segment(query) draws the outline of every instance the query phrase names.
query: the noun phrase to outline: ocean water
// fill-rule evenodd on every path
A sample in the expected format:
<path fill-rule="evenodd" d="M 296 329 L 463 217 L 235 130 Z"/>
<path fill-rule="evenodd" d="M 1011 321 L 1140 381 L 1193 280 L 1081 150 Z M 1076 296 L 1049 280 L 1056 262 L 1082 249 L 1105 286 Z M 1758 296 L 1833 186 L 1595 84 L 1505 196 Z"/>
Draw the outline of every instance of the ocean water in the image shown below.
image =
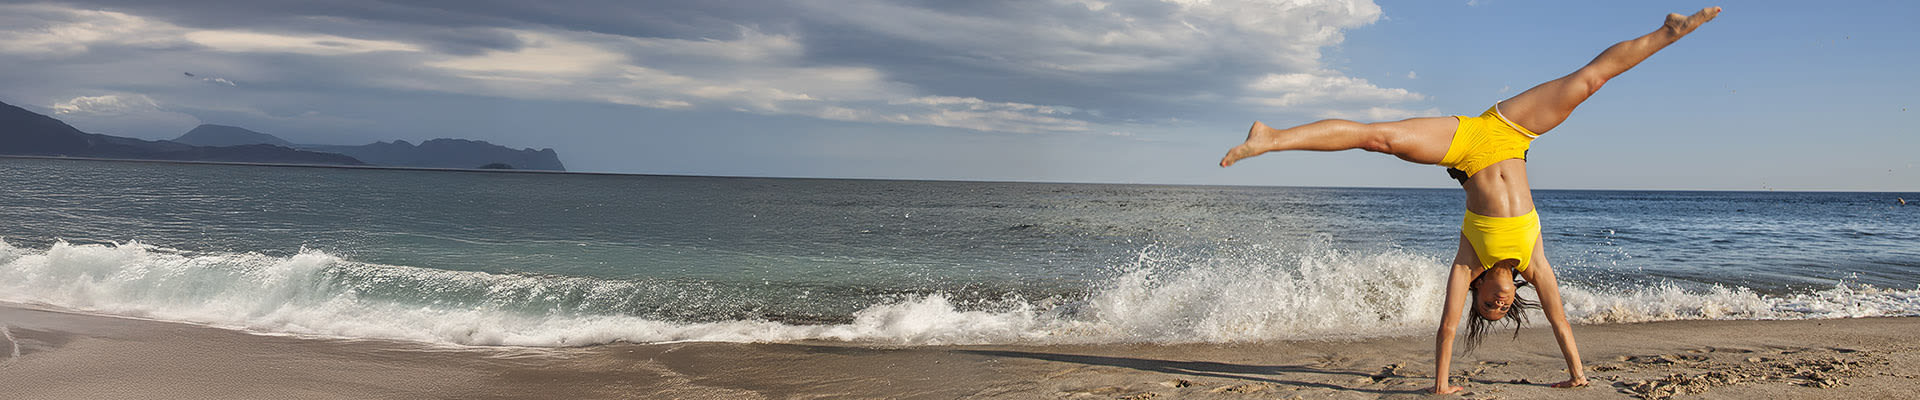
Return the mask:
<path fill-rule="evenodd" d="M 453 345 L 574 346 L 619 342 L 836 340 L 883 345 L 1014 343 L 1221 343 L 1428 334 L 1436 323 L 1464 200 L 1458 189 L 1361 189 L 726 178 L 340 169 L 0 158 L 0 301 L 288 335 L 409 340 Z M 1914 193 L 1536 191 L 1551 263 L 1561 278 L 1571 319 L 1587 324 L 1684 319 L 1782 319 L 1920 315 L 1920 206 L 1898 206 L 1896 199 L 1920 200 Z"/>

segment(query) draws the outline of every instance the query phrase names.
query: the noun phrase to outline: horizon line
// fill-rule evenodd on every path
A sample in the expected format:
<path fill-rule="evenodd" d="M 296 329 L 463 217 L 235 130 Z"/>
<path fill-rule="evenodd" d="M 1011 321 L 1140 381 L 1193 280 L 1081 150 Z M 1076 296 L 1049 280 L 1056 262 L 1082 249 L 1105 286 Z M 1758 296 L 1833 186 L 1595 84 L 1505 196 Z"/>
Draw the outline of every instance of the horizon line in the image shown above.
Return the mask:
<path fill-rule="evenodd" d="M 28 159 L 205 165 L 340 169 L 416 171 L 433 172 L 499 173 L 604 176 L 664 177 L 679 178 L 827 180 L 918 182 L 1039 184 L 1078 185 L 1221 187 L 1320 189 L 1455 190 L 1459 188 L 1375 186 L 1305 186 L 1190 183 L 1068 181 L 968 179 L 853 177 L 723 175 L 712 175 L 685 173 L 664 173 L 506 169 L 448 168 L 364 165 L 344 165 L 216 161 L 173 160 L 23 155 L 0 155 L 0 159 Z M 1533 191 L 1614 191 L 1637 192 L 1705 192 L 1750 193 L 1784 192 L 1797 193 L 1877 193 L 1914 194 L 1920 197 L 1920 190 L 1912 191 L 1883 190 L 1879 191 L 1847 190 L 1783 189 L 1752 190 L 1748 189 L 1671 189 L 1629 188 L 1537 188 Z"/>

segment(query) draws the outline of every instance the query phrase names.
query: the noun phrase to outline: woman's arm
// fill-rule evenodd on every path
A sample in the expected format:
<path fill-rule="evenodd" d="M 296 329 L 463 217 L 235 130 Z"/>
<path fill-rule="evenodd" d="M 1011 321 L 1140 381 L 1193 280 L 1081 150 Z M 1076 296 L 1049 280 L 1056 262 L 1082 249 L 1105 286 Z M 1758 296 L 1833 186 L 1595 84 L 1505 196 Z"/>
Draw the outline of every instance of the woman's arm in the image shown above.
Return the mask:
<path fill-rule="evenodd" d="M 1533 263 L 1523 274 L 1523 278 L 1532 283 L 1538 294 L 1541 307 L 1551 326 L 1565 358 L 1570 377 L 1567 381 L 1553 384 L 1552 387 L 1577 387 L 1586 386 L 1588 382 L 1585 376 L 1576 343 L 1566 316 L 1553 270 L 1545 258 L 1536 253 Z"/>
<path fill-rule="evenodd" d="M 1448 279 L 1447 291 L 1441 317 L 1440 326 L 1436 333 L 1436 368 L 1435 383 L 1431 391 L 1437 394 L 1448 394 L 1463 390 L 1463 387 L 1453 386 L 1448 382 L 1452 346 L 1455 339 L 1456 329 L 1461 320 L 1463 309 L 1466 305 L 1469 286 L 1473 276 L 1473 268 L 1456 260 Z M 1469 257 L 1473 257 L 1470 247 L 1462 250 Z"/>

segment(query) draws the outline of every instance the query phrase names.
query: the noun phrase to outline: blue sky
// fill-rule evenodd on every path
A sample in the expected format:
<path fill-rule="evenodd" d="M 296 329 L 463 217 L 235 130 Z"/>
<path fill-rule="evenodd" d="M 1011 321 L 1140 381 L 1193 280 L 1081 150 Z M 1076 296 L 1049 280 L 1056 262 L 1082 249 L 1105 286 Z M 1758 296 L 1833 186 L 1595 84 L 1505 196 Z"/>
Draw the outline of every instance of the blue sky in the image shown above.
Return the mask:
<path fill-rule="evenodd" d="M 173 138 L 201 122 L 242 126 L 303 143 L 361 144 L 379 140 L 461 137 L 518 147 L 555 148 L 571 170 L 666 174 L 1301 186 L 1458 187 L 1439 169 L 1363 152 L 1269 154 L 1223 170 L 1213 165 L 1255 119 L 1286 126 L 1326 118 L 1370 120 L 1478 113 L 1488 105 L 1575 69 L 1608 45 L 1654 30 L 1665 14 L 1721 4 L 1723 16 L 1610 84 L 1533 148 L 1529 174 L 1538 188 L 1920 191 L 1915 64 L 1920 55 L 1920 6 L 1911 2 L 1659 1 L 1569 2 L 1477 1 L 945 1 L 799 0 L 780 2 L 686 1 L 173 1 L 94 0 L 0 4 L 0 100 L 53 115 L 87 131 L 153 139 Z"/>

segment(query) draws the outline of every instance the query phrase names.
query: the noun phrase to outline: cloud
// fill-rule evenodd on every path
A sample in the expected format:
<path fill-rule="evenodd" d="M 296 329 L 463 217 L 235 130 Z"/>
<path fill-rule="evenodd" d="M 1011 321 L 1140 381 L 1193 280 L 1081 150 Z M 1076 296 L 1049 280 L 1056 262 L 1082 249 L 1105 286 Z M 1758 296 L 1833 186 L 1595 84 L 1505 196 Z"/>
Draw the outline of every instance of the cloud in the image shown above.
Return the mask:
<path fill-rule="evenodd" d="M 420 47 L 407 43 L 384 40 L 364 40 L 324 34 L 282 34 L 246 31 L 220 30 L 195 30 L 181 33 L 180 37 L 187 41 L 213 50 L 226 52 L 279 53 L 289 53 L 325 56 L 372 52 L 413 52 L 422 51 Z"/>
<path fill-rule="evenodd" d="M 7 26 L 14 28 L 0 33 L 0 52 L 43 57 L 63 57 L 85 53 L 96 47 L 173 48 L 184 46 L 198 46 L 215 51 L 232 52 L 274 52 L 316 55 L 335 55 L 384 51 L 419 51 L 419 47 L 395 41 L 358 39 L 324 34 L 288 34 L 243 30 L 195 29 L 121 12 L 67 8 L 45 4 L 0 6 L 0 12 L 29 17 L 38 22 L 34 24 L 17 24 L 8 20 Z"/>
<path fill-rule="evenodd" d="M 991 102 L 975 98 L 966 98 L 943 96 L 927 96 L 892 102 L 888 105 L 911 107 L 890 117 L 872 118 L 866 120 L 902 123 L 914 123 L 937 126 L 978 130 L 1023 133 L 1065 132 L 1088 131 L 1090 123 L 1072 118 L 1078 110 L 1068 107 L 1048 106 L 1009 102 Z"/>
<path fill-rule="evenodd" d="M 599 102 L 665 109 L 730 109 L 768 115 L 799 115 L 831 120 L 934 126 L 1010 132 L 1079 131 L 1087 125 L 1059 107 L 979 100 L 967 105 L 921 101 L 941 97 L 890 79 L 881 70 L 868 66 L 822 64 L 804 58 L 804 45 L 792 34 L 770 34 L 741 25 L 732 39 L 635 37 L 553 28 L 499 28 L 516 46 L 469 52 L 437 52 L 438 46 L 379 38 L 355 38 L 315 32 L 273 32 L 257 28 L 201 29 L 121 12 L 38 6 L 0 6 L 5 11 L 29 11 L 46 21 L 31 29 L 0 29 L 0 38 L 11 39 L 0 51 L 46 58 L 71 57 L 112 48 L 143 50 L 154 60 L 180 54 L 248 62 L 277 54 L 330 57 L 295 66 L 310 69 L 330 64 L 348 69 L 326 74 L 296 74 L 308 84 L 442 92 L 534 100 Z M 253 80 L 285 85 L 294 71 L 262 72 L 255 67 Z M 188 75 L 203 82 L 237 88 L 233 79 Z M 69 107 L 107 106 L 82 101 Z M 116 86 L 107 82 L 93 82 L 93 86 Z M 214 104 L 187 108 L 221 108 Z M 340 79 L 334 83 L 312 79 Z"/>
<path fill-rule="evenodd" d="M 1322 117 L 1364 121 L 1392 121 L 1418 117 L 1429 117 L 1445 115 L 1437 108 L 1429 108 L 1418 110 L 1412 110 L 1389 107 L 1368 107 L 1358 110 L 1344 108 L 1324 110 L 1318 114 Z"/>
<path fill-rule="evenodd" d="M 1370 120 L 1377 120 L 1411 116 L 1410 112 L 1382 105 L 1413 102 L 1425 100 L 1426 96 L 1398 88 L 1381 88 L 1363 79 L 1348 77 L 1326 72 L 1313 73 L 1269 74 L 1247 84 L 1248 96 L 1244 98 L 1246 102 L 1279 110 L 1305 110 L 1310 114 L 1323 117 L 1342 118 L 1364 117 Z"/>
<path fill-rule="evenodd" d="M 218 77 L 201 76 L 185 71 L 184 76 L 190 79 L 194 79 L 199 81 L 232 87 L 237 87 L 238 85 L 232 81 L 227 79 Z"/>
<path fill-rule="evenodd" d="M 1424 96 L 1403 89 L 1378 87 L 1363 79 L 1327 74 L 1294 73 L 1290 74 L 1269 74 L 1250 84 L 1248 89 L 1256 93 L 1272 94 L 1277 96 L 1254 98 L 1258 102 L 1273 106 L 1282 107 L 1294 105 L 1334 102 L 1362 102 L 1385 103 L 1422 100 Z"/>
<path fill-rule="evenodd" d="M 997 3 L 994 7 L 917 7 L 877 0 L 801 1 L 802 6 L 826 21 L 905 42 L 946 55 L 950 60 L 1037 71 L 1105 74 L 1143 72 L 1167 72 L 1212 61 L 1225 60 L 1298 69 L 1317 67 L 1320 48 L 1341 42 L 1343 30 L 1366 25 L 1380 18 L 1380 9 L 1369 1 L 1186 0 L 1113 2 L 1093 1 L 1048 1 Z"/>
<path fill-rule="evenodd" d="M 151 99 L 143 95 L 108 94 L 99 96 L 83 96 L 56 103 L 51 107 L 57 115 L 74 114 L 126 114 L 124 113 L 158 110 L 158 104 Z"/>
<path fill-rule="evenodd" d="M 823 53 L 902 73 L 889 75 L 898 81 L 948 96 L 984 98 L 1023 103 L 1068 105 L 1089 111 L 1086 120 L 1104 125 L 1127 119 L 1152 120 L 1183 116 L 1182 110 L 1224 110 L 1238 99 L 1272 95 L 1254 92 L 1246 85 L 1267 75 L 1306 73 L 1344 77 L 1324 64 L 1321 52 L 1344 41 L 1344 31 L 1372 24 L 1383 16 L 1379 7 L 1369 1 L 1293 1 L 1235 0 L 973 2 L 933 6 L 874 0 L 823 1 L 796 1 L 797 14 L 816 19 L 811 26 L 832 26 L 800 40 Z M 1366 109 L 1354 104 L 1327 104 L 1328 108 Z"/>
<path fill-rule="evenodd" d="M 170 32 L 178 28 L 136 16 L 115 12 L 66 8 L 47 4 L 30 4 L 26 5 L 0 5 L 0 22 L 11 29 L 0 33 L 0 54 L 14 54 L 35 57 L 61 57 L 84 53 L 96 46 L 107 45 L 153 47 L 177 43 Z"/>
<path fill-rule="evenodd" d="M 199 124 L 201 120 L 191 115 L 163 109 L 157 101 L 145 95 L 132 93 L 110 93 L 94 96 L 81 96 L 56 102 L 49 107 L 59 119 L 87 132 L 111 134 L 150 138 L 169 138 Z"/>
<path fill-rule="evenodd" d="M 590 7 L 518 3 L 469 3 L 456 7 L 406 6 L 377 1 L 343 0 L 324 7 L 274 0 L 217 7 L 108 0 L 83 0 L 102 9 L 55 5 L 0 5 L 0 54 L 52 61 L 30 65 L 42 71 L 63 70 L 57 61 L 85 54 L 107 58 L 179 63 L 174 70 L 219 70 L 227 77 L 203 77 L 200 81 L 218 86 L 276 88 L 290 105 L 318 100 L 297 97 L 386 90 L 445 93 L 541 101 L 604 103 L 670 110 L 724 110 L 858 122 L 931 126 L 1016 133 L 1109 131 L 1128 122 L 1182 117 L 1179 111 L 1234 106 L 1281 107 L 1313 113 L 1375 113 L 1375 108 L 1405 108 L 1425 97 L 1401 89 L 1383 88 L 1327 68 L 1320 51 L 1341 44 L 1344 31 L 1377 22 L 1383 14 L 1370 0 L 1211 0 L 1125 1 L 1073 0 L 925 4 L 862 0 L 799 0 L 746 10 L 696 1 L 610 2 Z M 93 74 L 37 72 L 76 80 L 71 88 L 152 88 L 152 79 L 93 68 Z M 215 107 L 225 98 L 181 89 L 168 97 L 184 108 Z M 1126 131 L 1151 131 L 1154 127 L 1135 124 Z"/>
<path fill-rule="evenodd" d="M 393 83 L 413 89 L 436 90 L 532 99 L 606 102 L 662 109 L 716 108 L 771 115 L 800 115 L 829 120 L 931 126 L 1018 133 L 1085 131 L 1089 123 L 1074 119 L 1076 109 L 1070 108 L 947 96 L 928 96 L 911 87 L 891 80 L 880 70 L 868 67 L 804 65 L 803 49 L 792 36 L 767 34 L 743 26 L 734 40 L 639 38 L 580 32 L 521 30 L 513 33 L 528 45 L 514 50 L 496 50 L 468 56 L 444 57 L 424 64 L 447 71 L 458 80 L 435 79 Z"/>

